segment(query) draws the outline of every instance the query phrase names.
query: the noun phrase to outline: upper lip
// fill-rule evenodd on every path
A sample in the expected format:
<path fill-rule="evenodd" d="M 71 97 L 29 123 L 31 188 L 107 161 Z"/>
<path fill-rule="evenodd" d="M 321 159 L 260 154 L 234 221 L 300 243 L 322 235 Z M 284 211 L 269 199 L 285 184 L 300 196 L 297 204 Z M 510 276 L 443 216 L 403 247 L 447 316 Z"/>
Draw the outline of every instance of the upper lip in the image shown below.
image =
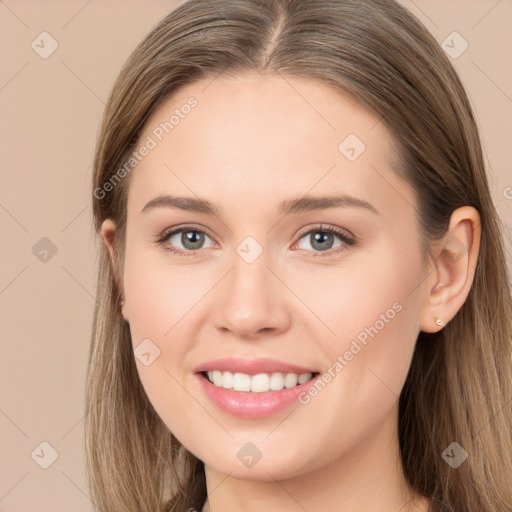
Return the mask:
<path fill-rule="evenodd" d="M 196 373 L 212 371 L 216 370 L 221 371 L 228 371 L 234 373 L 244 373 L 250 375 L 254 375 L 260 373 L 270 373 L 277 372 L 302 374 L 303 373 L 317 373 L 313 370 L 309 369 L 290 363 L 268 358 L 249 359 L 233 358 L 222 358 L 204 363 L 195 368 L 194 372 Z"/>

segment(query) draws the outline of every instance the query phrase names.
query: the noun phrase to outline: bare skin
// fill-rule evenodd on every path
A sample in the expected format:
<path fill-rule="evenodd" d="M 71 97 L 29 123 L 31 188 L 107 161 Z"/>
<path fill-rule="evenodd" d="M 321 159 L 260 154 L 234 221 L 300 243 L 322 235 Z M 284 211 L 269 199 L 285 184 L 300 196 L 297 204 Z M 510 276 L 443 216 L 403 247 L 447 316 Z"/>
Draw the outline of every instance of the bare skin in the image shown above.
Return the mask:
<path fill-rule="evenodd" d="M 134 348 L 149 337 L 161 353 L 148 367 L 136 360 L 141 381 L 156 411 L 181 443 L 205 464 L 208 499 L 201 512 L 278 512 L 399 512 L 429 512 L 429 500 L 408 489 L 400 464 L 397 427 L 399 395 L 405 381 L 419 331 L 434 332 L 442 328 L 435 321 L 449 322 L 464 303 L 472 283 L 480 239 L 479 214 L 474 208 L 463 207 L 453 213 L 448 234 L 436 247 L 428 269 L 422 264 L 413 190 L 396 176 L 390 165 L 394 154 L 392 135 L 376 118 L 348 97 L 314 80 L 253 73 L 232 77 L 221 76 L 185 86 L 153 112 L 140 137 L 142 142 L 192 95 L 199 103 L 132 171 L 128 198 L 126 260 L 117 282 L 126 301 L 121 311 L 130 326 Z M 203 393 L 193 369 L 200 364 L 220 357 L 273 358 L 326 372 L 366 328 L 383 325 L 308 404 L 298 404 L 267 418 L 243 419 L 221 411 Z M 286 199 L 344 193 L 366 201 L 378 211 L 348 206 L 279 214 L 279 203 Z M 163 207 L 140 212 L 150 200 L 165 194 L 207 199 L 220 208 L 220 216 Z M 182 231 L 159 245 L 154 240 L 172 225 L 205 233 L 200 249 L 183 244 Z M 314 246 L 313 234 L 333 226 L 358 239 L 357 245 L 349 245 L 335 234 L 330 249 Z M 248 235 L 254 238 L 264 251 L 249 264 L 235 250 Z M 365 143 L 365 150 L 351 162 L 338 146 L 351 133 Z M 247 442 L 253 443 L 263 455 L 255 465 L 247 468 L 236 455 Z M 115 224 L 108 218 L 101 232 L 115 262 L 112 244 Z M 163 250 L 172 247 L 191 254 L 187 257 Z M 393 303 L 402 307 L 390 316 Z"/>

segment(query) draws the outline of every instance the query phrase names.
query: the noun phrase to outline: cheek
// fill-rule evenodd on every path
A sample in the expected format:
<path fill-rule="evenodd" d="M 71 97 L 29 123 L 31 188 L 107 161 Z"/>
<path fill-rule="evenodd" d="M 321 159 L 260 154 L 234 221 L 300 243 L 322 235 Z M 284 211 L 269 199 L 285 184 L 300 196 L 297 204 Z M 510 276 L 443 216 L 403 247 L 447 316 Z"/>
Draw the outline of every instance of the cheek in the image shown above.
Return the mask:
<path fill-rule="evenodd" d="M 300 278 L 294 277 L 297 285 L 294 289 L 321 321 L 311 316 L 310 326 L 315 325 L 313 335 L 323 347 L 333 375 L 344 374 L 342 379 L 335 379 L 340 393 L 351 393 L 353 398 L 345 397 L 348 401 L 358 397 L 353 403 L 366 407 L 379 407 L 379 400 L 387 393 L 391 402 L 397 398 L 406 378 L 418 333 L 420 305 L 417 286 L 420 280 L 421 269 L 419 255 L 412 253 L 400 257 L 390 244 L 377 253 L 373 252 L 368 262 L 359 257 L 357 263 L 339 267 L 335 272 L 333 268 L 323 268 L 324 275 L 303 273 Z"/>
<path fill-rule="evenodd" d="M 177 381 L 183 382 L 190 367 L 187 356 L 197 342 L 199 329 L 205 322 L 208 309 L 205 305 L 209 299 L 208 292 L 214 285 L 217 278 L 212 270 L 205 268 L 199 272 L 199 266 L 170 264 L 163 251 L 153 249 L 149 251 L 140 250 L 141 243 L 138 247 L 127 248 L 124 272 L 124 285 L 127 304 L 126 310 L 135 355 L 147 346 L 158 355 L 150 366 L 146 366 L 136 359 L 137 366 L 141 380 L 151 401 L 157 401 L 165 396 L 174 396 L 178 401 L 184 396 Z"/>
<path fill-rule="evenodd" d="M 128 306 L 127 310 L 134 343 L 142 336 L 147 337 L 154 336 L 162 340 L 168 340 L 180 326 L 178 322 L 187 321 L 187 314 L 192 311 L 194 304 L 206 293 L 204 281 L 193 269 L 193 265 L 171 265 L 166 259 L 166 255 L 163 249 L 156 249 L 144 250 L 134 244 L 132 248 L 127 248 L 124 277 L 124 286 Z"/>
<path fill-rule="evenodd" d="M 355 253 L 337 266 L 326 266 L 309 264 L 280 270 L 284 282 L 289 283 L 295 294 L 309 309 L 306 316 L 308 324 L 315 329 L 318 341 L 325 341 L 327 345 L 340 344 L 342 340 L 351 340 L 376 324 L 380 331 L 392 324 L 403 325 L 405 316 L 409 319 L 418 305 L 413 292 L 420 280 L 420 265 L 418 256 L 414 253 L 398 254 L 391 243 L 386 243 L 377 250 Z"/>
<path fill-rule="evenodd" d="M 164 265 L 149 254 L 135 251 L 126 254 L 124 284 L 128 308 L 126 308 L 137 369 L 143 387 L 150 402 L 165 423 L 182 436 L 181 426 L 193 424 L 193 403 L 189 395 L 183 392 L 184 371 L 182 364 L 193 341 L 194 335 L 187 331 L 188 335 L 182 331 L 187 328 L 188 315 L 194 315 L 193 306 L 205 292 L 196 280 L 192 282 L 180 267 Z M 145 358 L 146 353 L 151 354 Z"/>

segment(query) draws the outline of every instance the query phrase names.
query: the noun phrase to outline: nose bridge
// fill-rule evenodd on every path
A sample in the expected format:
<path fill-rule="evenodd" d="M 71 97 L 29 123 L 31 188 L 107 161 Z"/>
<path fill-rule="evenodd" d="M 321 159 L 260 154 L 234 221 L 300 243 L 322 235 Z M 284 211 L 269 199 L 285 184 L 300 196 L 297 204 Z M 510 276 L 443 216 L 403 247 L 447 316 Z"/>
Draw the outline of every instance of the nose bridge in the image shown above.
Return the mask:
<path fill-rule="evenodd" d="M 232 260 L 232 267 L 221 289 L 221 296 L 214 307 L 214 320 L 217 327 L 221 329 L 227 329 L 240 337 L 251 337 L 264 330 L 279 331 L 286 328 L 290 321 L 286 305 L 287 297 L 283 286 L 271 270 L 270 251 L 266 251 L 253 237 L 246 237 L 236 248 Z"/>
<path fill-rule="evenodd" d="M 269 260 L 267 250 L 258 255 L 255 255 L 255 248 L 245 246 L 238 247 L 236 256 L 233 257 L 233 268 L 231 274 L 231 291 L 229 295 L 237 298 L 239 306 L 242 306 L 245 301 L 252 298 L 259 301 L 269 298 L 269 288 L 272 286 L 269 278 L 272 274 L 268 267 L 272 264 Z"/>
<path fill-rule="evenodd" d="M 265 310 L 270 309 L 269 305 L 272 300 L 271 288 L 275 288 L 275 283 L 270 283 L 272 275 L 268 267 L 270 263 L 267 251 L 263 251 L 258 255 L 255 254 L 256 249 L 248 243 L 247 245 L 243 244 L 237 248 L 236 254 L 233 258 L 233 267 L 231 272 L 230 281 L 226 296 L 226 302 L 233 311 L 238 311 L 239 316 L 244 317 L 250 316 L 254 318 Z"/>
<path fill-rule="evenodd" d="M 258 232 L 251 235 L 246 234 L 242 240 L 234 247 L 234 253 L 231 259 L 232 269 L 230 279 L 231 296 L 238 295 L 238 300 L 243 299 L 243 294 L 261 294 L 264 296 L 268 295 L 268 289 L 272 284 L 269 278 L 272 274 L 268 267 L 273 265 L 267 238 L 264 233 Z M 243 301 L 238 303 L 242 305 Z"/>

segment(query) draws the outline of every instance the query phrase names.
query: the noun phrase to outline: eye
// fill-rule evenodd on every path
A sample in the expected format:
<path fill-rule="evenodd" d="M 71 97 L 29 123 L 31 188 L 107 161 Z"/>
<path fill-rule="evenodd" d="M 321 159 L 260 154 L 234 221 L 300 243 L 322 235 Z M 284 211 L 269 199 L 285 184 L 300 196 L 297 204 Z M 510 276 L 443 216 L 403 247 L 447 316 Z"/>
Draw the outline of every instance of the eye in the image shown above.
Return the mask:
<path fill-rule="evenodd" d="M 299 249 L 308 251 L 310 257 L 326 257 L 336 255 L 346 251 L 348 247 L 357 245 L 357 240 L 346 232 L 336 227 L 320 225 L 302 234 L 299 242 L 304 239 L 310 247 L 299 247 Z M 171 252 L 180 256 L 194 256 L 197 251 L 203 248 L 206 238 L 212 240 L 204 230 L 192 225 L 173 227 L 163 232 L 155 241 L 163 247 L 165 251 Z M 335 245 L 336 238 L 341 242 Z M 183 248 L 179 248 L 180 243 Z M 299 244 L 297 243 L 292 248 Z"/>
<path fill-rule="evenodd" d="M 346 251 L 348 247 L 356 245 L 356 239 L 340 229 L 335 227 L 321 226 L 311 229 L 301 236 L 300 240 L 306 240 L 306 247 L 298 247 L 301 249 L 312 251 L 311 257 L 322 257 L 335 255 Z M 340 241 L 339 245 L 335 245 L 335 240 L 337 237 Z M 330 250 L 334 248 L 336 250 Z"/>
<path fill-rule="evenodd" d="M 165 250 L 183 256 L 192 256 L 197 250 L 202 249 L 206 238 L 211 239 L 204 231 L 194 226 L 179 226 L 167 230 L 157 239 L 157 243 L 161 244 Z M 177 244 L 181 244 L 183 248 L 176 247 Z"/>

